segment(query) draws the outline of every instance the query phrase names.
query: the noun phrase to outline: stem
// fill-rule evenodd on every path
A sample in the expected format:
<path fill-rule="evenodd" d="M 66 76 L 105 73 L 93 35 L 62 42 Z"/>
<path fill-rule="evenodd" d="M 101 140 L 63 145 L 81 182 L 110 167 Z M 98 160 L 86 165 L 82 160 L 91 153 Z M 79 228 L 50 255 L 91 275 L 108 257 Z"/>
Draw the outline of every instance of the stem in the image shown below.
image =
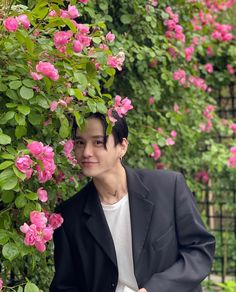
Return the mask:
<path fill-rule="evenodd" d="M 9 207 L 5 209 L 1 211 L 0 212 L 0 216 L 4 213 L 12 209 L 12 207 Z"/>
<path fill-rule="evenodd" d="M 14 4 L 15 0 L 12 0 L 10 4 L 6 14 L 7 14 L 7 17 L 9 13 L 13 4 Z"/>

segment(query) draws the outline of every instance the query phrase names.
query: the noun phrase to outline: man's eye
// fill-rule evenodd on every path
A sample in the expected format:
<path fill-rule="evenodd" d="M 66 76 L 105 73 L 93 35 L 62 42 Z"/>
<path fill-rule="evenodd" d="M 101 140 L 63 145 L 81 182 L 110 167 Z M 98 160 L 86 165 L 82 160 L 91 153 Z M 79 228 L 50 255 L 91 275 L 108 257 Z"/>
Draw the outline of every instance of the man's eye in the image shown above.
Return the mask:
<path fill-rule="evenodd" d="M 85 143 L 81 140 L 77 140 L 75 141 L 76 145 L 78 145 L 79 146 L 84 144 Z"/>
<path fill-rule="evenodd" d="M 96 145 L 103 145 L 103 141 L 99 140 L 97 140 L 96 143 Z"/>

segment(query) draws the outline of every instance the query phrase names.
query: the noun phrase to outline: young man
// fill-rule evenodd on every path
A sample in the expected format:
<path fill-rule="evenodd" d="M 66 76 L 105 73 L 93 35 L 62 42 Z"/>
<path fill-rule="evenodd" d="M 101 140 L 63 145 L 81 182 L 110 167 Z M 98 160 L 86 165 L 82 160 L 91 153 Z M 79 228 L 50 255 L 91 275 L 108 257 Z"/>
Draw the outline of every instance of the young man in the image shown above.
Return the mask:
<path fill-rule="evenodd" d="M 55 231 L 54 237 L 55 249 L 55 275 L 50 288 L 51 292 L 65 291 L 70 292 L 137 292 L 201 292 L 200 282 L 209 274 L 213 258 L 215 242 L 214 237 L 207 232 L 196 208 L 194 199 L 186 184 L 182 175 L 178 172 L 155 170 L 135 170 L 123 165 L 121 161 L 127 150 L 128 144 L 128 130 L 125 120 L 116 116 L 117 120 L 111 134 L 107 138 L 106 133 L 107 124 L 104 116 L 97 113 L 88 117 L 84 130 L 76 129 L 75 148 L 76 156 L 84 175 L 92 178 L 90 182 L 77 194 L 60 205 L 57 211 L 61 213 L 64 219 L 63 225 Z"/>

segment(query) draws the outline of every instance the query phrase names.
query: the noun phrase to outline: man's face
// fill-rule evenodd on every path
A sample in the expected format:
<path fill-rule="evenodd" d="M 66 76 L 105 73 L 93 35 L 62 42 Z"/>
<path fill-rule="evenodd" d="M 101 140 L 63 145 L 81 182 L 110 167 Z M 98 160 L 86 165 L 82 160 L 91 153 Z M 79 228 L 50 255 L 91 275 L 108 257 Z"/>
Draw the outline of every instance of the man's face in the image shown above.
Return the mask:
<path fill-rule="evenodd" d="M 109 135 L 107 140 L 106 149 L 104 146 L 104 132 L 102 124 L 100 120 L 95 118 L 90 118 L 86 120 L 85 127 L 82 132 L 78 127 L 76 132 L 75 147 L 75 154 L 84 175 L 92 177 L 103 177 L 110 172 L 114 172 L 120 164 L 120 158 L 123 154 L 124 147 L 121 143 L 115 146 L 114 138 L 113 135 Z"/>

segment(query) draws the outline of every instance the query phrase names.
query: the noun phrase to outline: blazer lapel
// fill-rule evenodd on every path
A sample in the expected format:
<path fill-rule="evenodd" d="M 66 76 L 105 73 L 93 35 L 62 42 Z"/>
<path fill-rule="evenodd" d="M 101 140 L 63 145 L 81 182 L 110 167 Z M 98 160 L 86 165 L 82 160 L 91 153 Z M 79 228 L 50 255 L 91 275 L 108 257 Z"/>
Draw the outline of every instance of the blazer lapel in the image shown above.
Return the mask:
<path fill-rule="evenodd" d="M 97 242 L 101 247 L 106 255 L 110 258 L 114 265 L 117 267 L 117 262 L 115 249 L 113 241 L 103 210 L 95 187 L 92 181 L 91 181 L 89 186 L 88 197 L 87 201 L 85 205 L 84 211 L 89 217 L 87 218 L 86 225 L 91 234 Z"/>
<path fill-rule="evenodd" d="M 148 188 L 144 185 L 135 171 L 124 165 L 126 171 L 127 177 L 128 188 L 130 207 L 131 224 L 132 234 L 132 246 L 133 250 L 134 270 L 137 265 L 140 255 L 148 232 L 153 210 L 153 203 L 147 199 L 149 192 Z"/>

